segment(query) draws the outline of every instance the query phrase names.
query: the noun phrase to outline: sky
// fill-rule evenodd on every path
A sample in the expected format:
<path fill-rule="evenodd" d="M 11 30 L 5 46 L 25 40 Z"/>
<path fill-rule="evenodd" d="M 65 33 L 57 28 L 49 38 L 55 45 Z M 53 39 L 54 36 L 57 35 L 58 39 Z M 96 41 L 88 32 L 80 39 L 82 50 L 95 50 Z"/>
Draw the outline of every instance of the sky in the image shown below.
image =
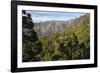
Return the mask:
<path fill-rule="evenodd" d="M 42 22 L 54 20 L 62 21 L 67 20 L 78 18 L 81 16 L 85 15 L 85 13 L 73 12 L 60 12 L 46 11 L 32 11 L 29 10 L 25 12 L 32 14 L 31 15 L 33 22 Z"/>

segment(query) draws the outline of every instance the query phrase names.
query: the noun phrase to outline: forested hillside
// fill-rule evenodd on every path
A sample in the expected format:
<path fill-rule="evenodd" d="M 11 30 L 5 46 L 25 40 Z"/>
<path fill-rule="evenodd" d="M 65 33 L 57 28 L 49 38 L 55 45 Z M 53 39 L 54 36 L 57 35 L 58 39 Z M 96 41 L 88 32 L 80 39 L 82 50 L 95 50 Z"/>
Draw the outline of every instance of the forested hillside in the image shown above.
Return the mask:
<path fill-rule="evenodd" d="M 32 21 L 31 15 L 25 11 L 23 9 L 23 14 L 22 18 L 23 22 L 22 21 L 23 25 L 23 38 L 22 45 L 23 43 L 22 48 L 22 56 L 23 62 L 27 62 L 40 61 L 48 61 L 65 60 L 72 60 L 89 59 L 90 57 L 90 16 L 89 14 L 85 14 L 85 15 L 75 19 L 70 23 L 70 27 L 67 28 L 67 27 L 60 31 L 55 31 L 49 34 L 51 35 L 47 36 L 39 36 L 37 33 L 34 21 Z M 38 24 L 37 26 L 39 27 Z M 68 22 L 67 20 L 66 22 Z M 52 23 L 51 25 L 53 25 Z M 50 26 L 50 23 L 49 24 Z"/>

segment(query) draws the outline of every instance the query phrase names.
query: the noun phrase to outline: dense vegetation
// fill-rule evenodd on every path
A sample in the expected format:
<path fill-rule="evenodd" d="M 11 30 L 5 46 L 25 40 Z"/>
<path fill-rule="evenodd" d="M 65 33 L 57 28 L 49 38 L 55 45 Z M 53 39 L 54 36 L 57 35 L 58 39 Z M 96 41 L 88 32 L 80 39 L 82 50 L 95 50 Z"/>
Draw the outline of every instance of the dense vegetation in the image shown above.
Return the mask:
<path fill-rule="evenodd" d="M 22 42 L 23 46 L 22 45 L 23 49 L 23 52 L 22 50 L 23 56 L 22 54 L 23 58 L 22 57 L 23 61 L 23 62 L 40 61 L 47 61 L 64 60 L 68 60 L 85 59 L 89 59 L 90 57 L 90 23 L 89 18 L 90 20 L 90 15 L 88 14 L 85 15 L 80 17 L 80 18 L 74 20 L 73 25 L 69 28 L 67 28 L 62 31 L 52 33 L 52 35 L 48 36 L 37 36 L 37 34 L 35 30 L 34 29 L 34 24 L 33 22 L 30 14 L 23 10 L 23 14 L 22 18 L 23 22 L 22 21 L 23 25 L 23 44 Z"/>

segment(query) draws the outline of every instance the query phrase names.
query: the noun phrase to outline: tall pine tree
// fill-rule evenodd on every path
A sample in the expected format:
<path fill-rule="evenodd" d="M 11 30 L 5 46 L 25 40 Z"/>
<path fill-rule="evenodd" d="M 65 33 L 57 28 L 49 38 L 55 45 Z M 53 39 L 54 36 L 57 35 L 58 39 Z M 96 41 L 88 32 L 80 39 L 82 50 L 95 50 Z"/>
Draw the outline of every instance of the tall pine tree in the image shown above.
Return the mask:
<path fill-rule="evenodd" d="M 22 54 L 23 58 L 22 56 L 23 60 L 22 58 L 23 62 L 37 61 L 40 61 L 40 56 L 37 55 L 41 54 L 42 50 L 42 45 L 38 38 L 36 31 L 34 29 L 34 24 L 31 17 L 31 14 L 27 13 L 24 9 L 22 12 L 22 34 L 23 32 L 22 37 L 22 41 L 23 47 L 22 45 L 23 51 L 22 52 L 23 56 Z"/>

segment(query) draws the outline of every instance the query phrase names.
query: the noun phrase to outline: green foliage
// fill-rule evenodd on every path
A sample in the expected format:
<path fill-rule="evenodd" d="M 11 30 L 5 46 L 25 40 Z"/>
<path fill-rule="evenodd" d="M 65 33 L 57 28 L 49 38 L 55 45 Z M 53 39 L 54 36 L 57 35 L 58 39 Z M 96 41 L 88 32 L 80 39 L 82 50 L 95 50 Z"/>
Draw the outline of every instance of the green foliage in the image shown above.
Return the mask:
<path fill-rule="evenodd" d="M 47 61 L 64 60 L 68 60 L 85 59 L 89 59 L 90 57 L 90 23 L 89 19 L 90 15 L 89 14 L 85 14 L 87 15 L 81 17 L 78 19 L 74 20 L 73 25 L 72 27 L 64 29 L 63 31 L 55 32 L 51 34 L 53 35 L 49 36 L 37 37 L 37 35 L 34 29 L 34 23 L 32 21 L 31 16 L 30 14 L 25 17 L 23 16 L 24 17 L 23 20 L 23 27 L 25 28 L 32 29 L 31 34 L 32 32 L 32 35 L 26 39 L 27 36 L 22 36 L 26 38 L 24 39 L 23 40 L 23 60 L 24 62 L 35 61 Z M 24 12 L 24 14 L 28 14 L 26 13 Z M 26 19 L 30 18 L 29 19 L 29 20 Z"/>

